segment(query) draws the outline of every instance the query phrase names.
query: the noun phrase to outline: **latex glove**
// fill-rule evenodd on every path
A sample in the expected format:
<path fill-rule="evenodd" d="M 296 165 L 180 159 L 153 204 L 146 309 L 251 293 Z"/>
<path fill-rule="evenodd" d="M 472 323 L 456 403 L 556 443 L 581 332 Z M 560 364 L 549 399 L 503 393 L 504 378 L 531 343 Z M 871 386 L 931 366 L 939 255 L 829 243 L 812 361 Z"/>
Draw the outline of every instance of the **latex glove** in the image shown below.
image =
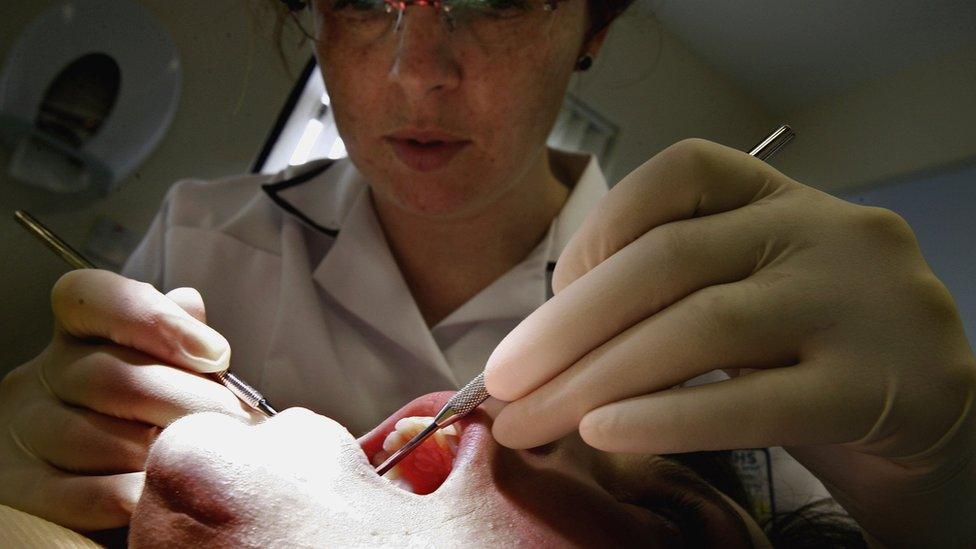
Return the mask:
<path fill-rule="evenodd" d="M 527 318 L 501 342 L 488 361 L 485 384 L 493 397 L 512 402 L 499 413 L 492 432 L 501 444 L 519 449 L 544 444 L 578 428 L 585 442 L 608 451 L 668 453 L 781 445 L 818 476 L 861 525 L 884 543 L 976 541 L 976 425 L 973 408 L 976 380 L 974 359 L 950 295 L 925 264 L 909 225 L 891 211 L 854 205 L 802 185 L 747 154 L 701 140 L 687 140 L 661 152 L 614 187 L 584 223 L 560 257 L 552 281 L 557 295 Z M 734 379 L 687 389 L 674 386 L 721 367 Z"/>
<path fill-rule="evenodd" d="M 203 323 L 203 301 L 195 289 L 178 289 L 165 296 L 151 286 L 102 270 L 77 270 L 64 275 L 54 286 L 51 298 L 56 324 L 51 342 L 38 356 L 9 373 L 0 383 L 0 503 L 78 530 L 96 530 L 126 525 L 144 484 L 144 464 L 148 449 L 162 427 L 191 412 L 207 410 L 225 412 L 244 419 L 252 417 L 228 389 L 199 373 L 225 370 L 231 353 L 226 339 Z M 200 321 L 182 308 L 181 304 L 198 316 Z"/>

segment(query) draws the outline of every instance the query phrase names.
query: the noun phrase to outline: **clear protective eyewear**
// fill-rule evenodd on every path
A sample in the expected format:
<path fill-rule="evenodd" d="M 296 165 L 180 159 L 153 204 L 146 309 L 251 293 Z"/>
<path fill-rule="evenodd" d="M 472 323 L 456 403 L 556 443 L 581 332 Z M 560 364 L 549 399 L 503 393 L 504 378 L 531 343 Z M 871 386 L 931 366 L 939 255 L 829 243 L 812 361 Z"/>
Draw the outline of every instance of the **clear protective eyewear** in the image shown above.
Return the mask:
<path fill-rule="evenodd" d="M 437 10 L 452 36 L 469 38 L 483 45 L 498 45 L 509 44 L 528 33 L 538 32 L 536 26 L 547 13 L 555 10 L 560 0 L 325 0 L 325 9 L 344 27 L 344 31 L 366 43 L 378 40 L 402 29 L 406 10 L 410 7 L 430 7 Z"/>

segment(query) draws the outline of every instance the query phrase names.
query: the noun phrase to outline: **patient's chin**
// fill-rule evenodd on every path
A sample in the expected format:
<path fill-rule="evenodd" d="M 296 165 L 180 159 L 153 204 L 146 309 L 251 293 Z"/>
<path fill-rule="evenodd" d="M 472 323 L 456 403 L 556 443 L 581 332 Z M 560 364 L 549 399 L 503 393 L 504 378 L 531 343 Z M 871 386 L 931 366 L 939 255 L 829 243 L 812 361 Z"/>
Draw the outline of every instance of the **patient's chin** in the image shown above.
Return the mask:
<path fill-rule="evenodd" d="M 235 545 L 233 541 L 227 538 L 227 528 L 217 528 L 202 523 L 188 515 L 169 508 L 166 502 L 153 492 L 148 492 L 143 495 L 131 519 L 128 544 L 133 547 L 215 546 L 219 547 Z"/>

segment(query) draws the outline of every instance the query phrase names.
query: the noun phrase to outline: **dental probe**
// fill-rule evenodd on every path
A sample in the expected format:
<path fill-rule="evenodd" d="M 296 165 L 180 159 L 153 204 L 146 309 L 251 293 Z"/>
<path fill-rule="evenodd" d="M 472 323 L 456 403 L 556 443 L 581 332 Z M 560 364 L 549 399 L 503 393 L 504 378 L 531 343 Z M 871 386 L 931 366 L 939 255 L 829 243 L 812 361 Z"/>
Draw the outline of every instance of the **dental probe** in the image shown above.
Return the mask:
<path fill-rule="evenodd" d="M 376 468 L 376 473 L 381 476 L 391 469 L 425 440 L 438 430 L 454 423 L 475 409 L 490 396 L 485 388 L 483 371 L 455 394 L 444 406 L 435 417 L 432 423 L 411 439 Z M 795 137 L 795 133 L 789 125 L 782 125 L 750 150 L 749 154 L 764 161 L 768 160 Z"/>
<path fill-rule="evenodd" d="M 35 218 L 25 211 L 17 210 L 14 214 L 15 219 L 29 232 L 39 239 L 50 249 L 75 269 L 87 269 L 96 268 L 94 264 L 88 260 Z M 227 370 L 212 374 L 244 403 L 268 416 L 275 416 L 277 412 L 262 394 L 231 372 Z"/>

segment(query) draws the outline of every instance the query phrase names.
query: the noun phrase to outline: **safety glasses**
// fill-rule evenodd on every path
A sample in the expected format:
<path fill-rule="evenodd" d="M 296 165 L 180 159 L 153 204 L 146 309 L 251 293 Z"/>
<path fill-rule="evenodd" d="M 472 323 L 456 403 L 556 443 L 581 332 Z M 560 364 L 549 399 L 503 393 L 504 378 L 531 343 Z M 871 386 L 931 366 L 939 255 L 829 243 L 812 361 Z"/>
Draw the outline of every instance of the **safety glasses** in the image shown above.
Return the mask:
<path fill-rule="evenodd" d="M 411 7 L 430 7 L 437 11 L 448 28 L 457 39 L 471 39 L 481 45 L 509 43 L 537 30 L 536 25 L 545 19 L 547 13 L 554 11 L 561 0 L 327 0 L 320 3 L 320 8 L 329 19 L 342 27 L 343 35 L 368 44 L 399 31 L 403 26 L 406 10 Z M 307 4 L 296 0 L 282 0 L 291 10 L 300 9 Z"/>

